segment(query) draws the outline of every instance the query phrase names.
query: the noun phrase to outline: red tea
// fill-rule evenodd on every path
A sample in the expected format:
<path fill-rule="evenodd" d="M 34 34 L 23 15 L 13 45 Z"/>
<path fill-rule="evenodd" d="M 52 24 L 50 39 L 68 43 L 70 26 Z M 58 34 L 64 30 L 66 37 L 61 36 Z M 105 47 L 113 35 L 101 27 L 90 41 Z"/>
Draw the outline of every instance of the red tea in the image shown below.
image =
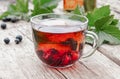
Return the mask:
<path fill-rule="evenodd" d="M 84 40 L 85 35 L 84 34 L 84 30 L 79 30 L 82 28 L 78 27 L 77 28 L 73 26 L 69 27 L 71 26 L 65 26 L 63 27 L 59 25 L 55 26 L 53 21 L 48 21 L 50 22 L 46 24 L 46 25 L 50 25 L 48 24 L 51 23 L 53 23 L 52 25 L 53 25 L 54 26 L 44 26 L 36 29 L 37 28 L 33 28 L 33 32 L 35 40 L 34 39 L 35 43 L 36 52 L 39 58 L 45 63 L 50 66 L 58 67 L 62 67 L 70 65 L 77 61 L 80 57 L 82 53 Z"/>

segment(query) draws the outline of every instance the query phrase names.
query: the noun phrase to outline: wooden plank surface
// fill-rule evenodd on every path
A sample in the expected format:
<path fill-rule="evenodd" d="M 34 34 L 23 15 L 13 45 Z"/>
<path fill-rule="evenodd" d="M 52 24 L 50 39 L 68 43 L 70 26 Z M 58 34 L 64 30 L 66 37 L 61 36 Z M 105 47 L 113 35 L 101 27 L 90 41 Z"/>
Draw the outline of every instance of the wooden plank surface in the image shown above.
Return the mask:
<path fill-rule="evenodd" d="M 100 52 L 97 51 L 95 54 L 88 58 L 84 59 L 83 63 L 91 70 L 97 74 L 100 78 L 101 79 L 119 79 L 120 77 L 120 75 L 117 74 L 120 73 L 120 69 L 119 71 L 120 67 L 119 65 L 117 65 L 114 61 L 110 61 L 112 60 L 110 59 L 106 56 Z"/>
<path fill-rule="evenodd" d="M 27 38 L 27 37 L 23 35 L 24 36 L 24 39 L 22 43 L 18 45 L 15 44 L 14 41 L 16 35 L 18 34 L 22 35 L 20 32 L 15 29 L 9 29 L 11 30 L 7 30 L 6 34 L 4 31 L 0 31 L 0 35 L 1 33 L 0 38 L 4 38 L 7 34 L 8 35 L 10 39 L 11 38 L 12 41 L 11 41 L 10 45 L 5 45 L 2 40 L 1 42 L 0 49 L 1 49 L 0 52 L 5 53 L 3 54 L 7 54 L 5 56 L 3 55 L 1 56 L 0 61 L 2 62 L 0 66 L 1 67 L 2 67 L 0 71 L 2 71 L 0 72 L 6 71 L 7 66 L 9 70 L 8 71 L 9 73 L 5 72 L 7 73 L 0 74 L 2 77 L 4 79 L 3 74 L 6 76 L 8 76 L 8 79 L 22 79 L 22 76 L 21 78 L 19 77 L 21 74 L 16 74 L 18 73 L 17 69 L 16 72 L 11 69 L 11 67 L 16 69 L 16 67 L 14 65 L 15 62 L 18 66 L 17 68 L 23 72 L 21 73 L 24 74 L 26 78 L 31 79 L 41 79 L 39 78 L 44 79 L 49 79 L 47 78 L 56 79 L 64 79 L 64 78 L 57 70 L 53 69 L 49 69 L 48 67 L 44 67 L 43 64 L 41 64 L 40 60 L 39 60 L 34 51 L 34 47 L 33 42 L 32 42 L 28 39 Z M 9 59 L 10 57 L 12 61 L 13 59 L 13 65 L 12 63 L 8 63 L 10 59 Z M 4 60 L 5 57 L 8 60 Z M 12 64 L 12 66 L 9 66 L 9 64 Z M 13 76 L 18 76 L 18 78 L 17 78 Z M 9 74 L 11 75 L 6 75 L 8 74 L 11 73 Z M 7 79 L 6 77 L 5 79 Z M 4 63 L 5 62 L 7 63 Z"/>
<path fill-rule="evenodd" d="M 74 79 L 75 76 L 77 78 L 89 79 L 90 76 L 94 77 L 96 79 L 97 77 L 98 79 L 103 78 L 105 79 L 109 78 L 109 79 L 112 79 L 115 78 L 115 79 L 120 78 L 118 74 L 118 72 L 120 74 L 120 72 L 119 72 L 120 70 L 119 69 L 120 69 L 120 67 L 116 65 L 113 61 L 109 60 L 109 58 L 107 58 L 107 57 L 103 56 L 104 55 L 97 51 L 97 53 L 94 53 L 98 55 L 94 55 L 92 57 L 90 57 L 91 60 L 93 60 L 93 62 L 89 60 L 89 58 L 88 59 L 87 58 L 85 59 L 86 61 L 82 61 L 82 62 L 85 62 L 87 65 L 84 65 L 85 66 L 87 67 L 87 65 L 91 65 L 91 64 L 86 63 L 86 61 L 89 62 L 90 61 L 90 63 L 95 64 L 95 66 L 91 66 L 90 68 L 92 67 L 92 68 L 97 68 L 97 69 L 91 69 L 90 70 L 88 69 L 88 71 L 87 71 L 87 78 L 84 77 L 84 74 L 83 77 L 81 77 L 82 75 L 78 75 L 78 73 L 76 73 L 75 71 L 81 71 L 81 72 L 79 72 L 80 74 L 83 74 L 84 72 L 86 72 L 83 66 L 83 64 L 81 62 L 79 64 L 75 65 L 73 68 L 66 69 L 61 71 L 61 69 L 59 70 L 61 72 L 68 77 L 67 78 L 69 78 L 69 79 Z M 32 38 L 31 38 L 31 32 L 30 31 L 28 31 L 28 29 L 25 29 L 25 26 L 23 30 L 22 29 L 17 29 L 23 33 L 24 33 L 24 35 L 29 34 L 29 35 L 27 35 L 29 37 L 29 39 L 31 39 L 32 40 Z M 90 74 L 91 70 L 95 72 L 92 72 L 93 74 L 92 75 L 89 75 Z M 110 73 L 114 72 L 115 74 L 110 75 Z M 97 67 L 99 67 L 100 68 L 101 67 L 101 69 L 99 71 Z M 29 27 L 32 27 L 28 23 Z M 107 65 L 110 65 L 109 68 L 107 68 L 108 67 Z M 114 70 L 111 70 L 112 66 Z M 68 73 L 69 69 L 70 69 L 70 73 Z M 70 75 L 73 75 L 74 74 L 74 76 L 71 77 Z M 94 57 L 93 59 L 91 59 L 91 58 Z M 72 69 L 75 68 L 75 70 Z M 82 69 L 84 69 L 82 72 Z M 99 75 L 96 75 L 96 74 L 99 74 Z M 23 25 L 24 23 L 22 23 Z M 86 49 L 88 49 L 87 47 Z M 104 72 L 103 70 L 105 70 Z M 118 76 L 116 76 L 117 74 Z M 114 77 L 112 77 L 113 75 Z M 103 62 L 100 62 L 103 61 Z M 106 63 L 106 64 L 103 64 Z M 96 60 L 94 61 L 94 60 Z M 79 67 L 79 66 L 81 66 Z M 83 68 L 81 69 L 81 68 Z M 83 72 L 83 71 L 85 71 Z M 88 71 L 90 71 L 88 72 Z M 93 75 L 95 75 L 93 76 Z M 19 26 L 19 25 L 18 25 Z M 29 29 L 30 30 L 30 29 Z M 102 56 L 101 55 L 102 55 Z M 100 59 L 99 59 L 100 58 Z M 98 60 L 98 61 L 97 61 Z M 108 63 L 109 62 L 109 63 Z M 114 65 L 113 65 L 114 64 Z M 89 67 L 89 66 L 88 66 Z M 115 72 L 116 72 L 116 73 Z M 88 74 L 89 73 L 89 74 Z M 89 75 L 89 76 L 88 75 Z"/>
<path fill-rule="evenodd" d="M 95 52 L 95 54 L 88 58 L 84 59 L 80 59 L 76 64 L 69 68 L 62 69 L 58 69 L 50 68 L 42 64 L 42 63 L 38 58 L 35 53 L 34 48 L 34 44 L 32 40 L 32 36 L 31 27 L 29 22 L 21 21 L 15 24 L 11 23 L 7 23 L 7 29 L 5 30 L 0 29 L 0 79 L 120 79 L 120 55 L 119 50 L 120 46 L 118 45 L 114 46 L 108 45 L 104 45 L 99 48 L 98 51 Z M 23 41 L 18 45 L 15 44 L 14 41 L 16 35 L 18 35 L 19 34 L 23 36 Z M 0 1 L 0 4 L 6 4 L 4 5 L 0 5 L 0 13 L 1 13 L 6 10 L 6 8 L 9 3 L 8 3 L 4 1 Z M 9 45 L 5 45 L 3 41 L 4 37 L 8 37 L 12 40 L 11 41 Z M 111 0 L 105 0 L 107 1 L 102 0 L 98 0 L 101 6 L 102 4 L 104 5 L 106 1 L 112 4 Z M 85 50 L 92 48 L 90 46 L 86 46 Z M 120 16 L 119 13 L 116 13 L 116 17 L 119 16 Z M 118 1 L 114 3 L 119 3 L 120 0 L 116 0 L 114 1 Z M 0 21 L 0 23 L 1 25 L 2 21 Z M 119 9 L 117 6 L 117 10 Z M 113 5 L 112 7 L 114 7 Z"/>
<path fill-rule="evenodd" d="M 0 46 L 1 52 L 6 52 L 5 54 L 11 57 L 5 58 L 7 59 L 12 58 L 13 62 L 15 62 L 18 66 L 18 67 L 22 72 L 28 79 L 33 79 L 31 78 L 38 79 L 45 79 L 50 77 L 51 79 L 55 77 L 55 79 L 62 79 L 66 78 L 71 79 L 77 78 L 86 79 L 92 78 L 93 79 L 102 79 L 100 78 L 108 79 L 106 78 L 113 79 L 117 79 L 119 75 L 118 74 L 120 74 L 120 67 L 118 66 L 106 57 L 101 54 L 102 53 L 97 52 L 91 57 L 83 60 L 75 64 L 73 67 L 65 69 L 58 69 L 56 70 L 46 67 L 43 66 L 37 57 L 34 51 L 33 42 L 27 37 L 22 34 L 25 37 L 24 38 L 23 42 L 19 45 L 15 45 L 14 41 L 12 42 L 11 43 L 9 46 L 4 44 L 3 42 L 0 42 L 1 44 L 1 48 Z M 4 38 L 7 34 L 11 39 L 11 40 L 15 40 L 13 39 L 17 34 L 21 34 L 16 28 L 14 30 L 14 28 L 9 30 L 9 28 L 5 33 L 4 31 L 0 31 L 1 35 L 2 34 L 4 35 L 0 37 L 0 38 Z M 9 79 L 15 79 L 14 75 L 19 77 L 19 79 L 21 79 L 19 74 L 13 74 L 13 72 L 9 70 L 8 71 L 14 76 L 8 76 Z M 8 65 L 10 64 L 5 61 L 7 60 L 2 60 L 2 62 L 6 62 Z M 113 71 L 115 74 L 110 75 Z M 52 77 L 48 75 L 52 74 Z M 3 65 L 2 67 L 6 67 L 5 68 L 7 67 Z M 17 28 L 21 28 L 23 27 L 19 27 Z M 14 67 L 13 65 L 13 69 L 14 71 Z M 108 62 L 105 64 L 103 63 Z M 18 72 L 17 70 L 15 73 Z M 3 75 L 2 78 L 4 78 Z M 59 74 L 58 76 L 56 75 Z M 118 75 L 118 76 L 114 76 L 117 75 Z M 29 35 L 31 35 L 30 33 Z M 2 56 L 1 58 L 3 58 Z M 9 69 L 9 66 L 8 67 Z M 97 67 L 99 68 L 96 68 Z M 103 71 L 104 70 L 106 71 Z"/>
<path fill-rule="evenodd" d="M 120 66 L 120 45 L 102 45 L 98 50 L 103 54 L 113 61 Z"/>
<path fill-rule="evenodd" d="M 8 7 L 9 3 L 8 1 L 0 1 L 0 14 L 1 14 L 5 11 L 7 10 L 7 5 Z"/>

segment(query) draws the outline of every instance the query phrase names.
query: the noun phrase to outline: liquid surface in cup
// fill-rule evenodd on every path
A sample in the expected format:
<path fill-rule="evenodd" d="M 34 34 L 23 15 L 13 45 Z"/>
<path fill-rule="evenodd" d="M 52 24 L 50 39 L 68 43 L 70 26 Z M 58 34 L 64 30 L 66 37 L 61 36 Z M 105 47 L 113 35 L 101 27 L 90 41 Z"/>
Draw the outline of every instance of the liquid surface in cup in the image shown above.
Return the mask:
<path fill-rule="evenodd" d="M 70 22 L 71 23 L 75 23 L 75 22 L 68 20 L 70 21 L 66 20 L 59 19 L 55 19 L 53 20 L 44 20 L 44 21 L 40 23 L 47 26 L 35 26 L 38 28 L 33 28 L 34 39 L 36 47 L 34 48 L 36 48 L 36 52 L 38 56 L 42 61 L 48 65 L 56 67 L 64 67 L 72 64 L 77 61 L 80 57 L 82 53 L 84 40 L 85 35 L 84 34 L 84 29 L 81 29 L 79 25 L 79 27 L 75 26 L 71 26 Z"/>

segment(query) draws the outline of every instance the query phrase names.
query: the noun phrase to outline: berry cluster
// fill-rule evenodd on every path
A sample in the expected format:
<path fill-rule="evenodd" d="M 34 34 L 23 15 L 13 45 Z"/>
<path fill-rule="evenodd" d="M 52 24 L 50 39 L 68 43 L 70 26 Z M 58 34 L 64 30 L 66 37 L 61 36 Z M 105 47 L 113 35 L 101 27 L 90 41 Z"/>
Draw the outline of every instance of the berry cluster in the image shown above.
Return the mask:
<path fill-rule="evenodd" d="M 73 40 L 75 39 L 69 38 L 63 42 L 60 42 L 64 45 L 69 45 L 70 46 L 72 50 L 76 50 L 77 46 L 77 41 Z"/>
<path fill-rule="evenodd" d="M 17 35 L 15 41 L 16 44 L 19 44 L 22 40 L 22 36 L 21 35 Z M 4 40 L 5 44 L 9 44 L 10 43 L 10 39 L 7 37 L 8 38 L 4 38 Z"/>
<path fill-rule="evenodd" d="M 9 38 L 5 38 L 4 40 L 5 44 L 9 44 L 10 40 Z"/>
<path fill-rule="evenodd" d="M 21 35 L 17 35 L 15 41 L 16 44 L 19 44 L 22 40 L 22 36 Z"/>
<path fill-rule="evenodd" d="M 1 20 L 4 22 L 8 22 L 17 23 L 15 22 L 19 21 L 19 19 L 15 17 L 5 17 Z"/>
<path fill-rule="evenodd" d="M 14 17 L 5 17 L 1 20 L 4 22 L 10 22 L 15 23 L 20 19 L 18 19 Z M 16 44 L 19 44 L 22 40 L 23 39 L 21 35 L 17 35 L 15 41 Z M 4 23 L 3 22 L 0 26 L 1 26 L 1 29 L 5 30 L 7 27 L 8 26 Z M 7 37 L 6 39 L 5 37 L 3 41 L 5 42 L 5 44 L 9 44 L 10 43 L 10 39 Z"/>
<path fill-rule="evenodd" d="M 80 55 L 81 54 L 77 51 L 76 50 L 78 44 L 77 43 L 74 39 L 70 38 L 69 37 L 66 41 L 62 42 L 59 44 L 39 44 L 37 51 L 36 51 L 38 56 L 41 60 L 47 64 L 49 64 L 51 66 L 61 67 L 72 64 L 73 63 L 79 59 Z M 81 48 L 80 50 L 82 50 Z"/>
<path fill-rule="evenodd" d="M 61 52 L 62 51 L 58 51 L 57 49 L 52 48 L 50 49 L 49 49 L 47 53 L 42 50 L 37 51 L 37 53 L 40 57 L 40 59 L 51 66 L 56 66 L 56 67 L 60 66 L 58 67 L 62 66 L 60 67 L 64 66 L 69 65 L 73 63 L 78 60 L 79 56 L 79 54 L 75 51 L 70 51 L 64 52 L 64 54 L 60 56 Z"/>
<path fill-rule="evenodd" d="M 4 23 L 1 24 L 1 29 L 6 29 L 7 25 Z"/>

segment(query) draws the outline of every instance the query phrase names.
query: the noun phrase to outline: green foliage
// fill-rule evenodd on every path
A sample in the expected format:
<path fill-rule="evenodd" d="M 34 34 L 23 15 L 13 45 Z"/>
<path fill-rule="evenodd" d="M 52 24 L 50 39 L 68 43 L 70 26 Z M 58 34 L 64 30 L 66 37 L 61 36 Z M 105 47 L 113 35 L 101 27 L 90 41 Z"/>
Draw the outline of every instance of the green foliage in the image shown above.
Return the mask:
<path fill-rule="evenodd" d="M 81 15 L 80 8 L 78 5 L 77 7 L 72 13 L 76 14 Z"/>
<path fill-rule="evenodd" d="M 90 31 L 91 27 L 95 27 L 95 29 L 93 31 L 97 33 L 99 38 L 99 43 L 98 41 L 99 45 L 99 46 L 104 43 L 115 44 L 120 44 L 120 31 L 118 27 L 117 28 L 118 20 L 113 18 L 115 17 L 112 15 L 110 15 L 110 7 L 108 6 L 104 6 L 100 8 L 97 8 L 93 11 L 87 14 L 88 20 L 89 18 L 89 24 L 88 22 L 89 28 Z"/>
<path fill-rule="evenodd" d="M 33 0 L 34 9 L 33 9 L 31 14 L 27 14 L 29 13 L 28 4 L 28 0 L 16 0 L 16 4 L 11 4 L 8 6 L 8 10 L 1 15 L 0 14 L 0 19 L 2 19 L 4 17 L 11 15 L 18 16 L 22 18 L 20 19 L 26 19 L 24 20 L 28 19 L 27 20 L 31 17 L 29 16 L 34 16 L 39 14 L 48 13 L 53 13 L 53 9 L 58 5 L 56 4 L 60 1 L 58 0 Z"/>
<path fill-rule="evenodd" d="M 120 24 L 117 23 L 119 22 L 116 18 L 115 20 L 113 15 L 110 15 L 110 6 L 108 5 L 104 6 L 103 6 L 99 8 L 96 8 L 92 11 L 86 14 L 88 15 L 86 15 L 89 21 L 88 24 L 88 27 L 89 25 L 88 30 L 90 30 L 96 32 L 96 34 L 97 34 L 99 38 L 98 45 L 99 46 L 104 43 L 115 44 L 120 44 Z M 72 12 L 79 15 L 81 15 L 80 11 L 78 10 L 80 10 L 78 7 Z M 87 42 L 92 43 L 92 42 L 90 38 L 89 39 L 88 37 Z"/>
<path fill-rule="evenodd" d="M 34 10 L 32 10 L 32 16 L 39 15 L 37 14 L 49 13 L 53 13 L 53 9 L 58 5 L 56 4 L 60 1 L 58 0 L 33 0 Z"/>
<path fill-rule="evenodd" d="M 111 16 L 107 16 L 100 19 L 95 22 L 95 27 L 96 29 L 95 30 L 98 35 L 100 39 L 99 40 L 99 44 L 100 46 L 103 42 L 108 41 L 108 43 L 113 44 L 120 44 L 120 31 L 118 27 L 116 27 L 116 25 L 118 21 L 119 20 L 117 20 L 112 17 L 114 17 L 112 14 Z"/>
<path fill-rule="evenodd" d="M 89 24 L 88 22 L 89 26 L 94 26 L 94 24 L 97 20 L 106 16 L 110 15 L 110 6 L 102 6 L 104 7 L 94 9 L 93 11 L 87 14 L 88 20 L 89 18 Z"/>
<path fill-rule="evenodd" d="M 0 14 L 0 18 L 1 20 L 4 16 L 5 17 L 9 15 L 22 16 L 23 14 L 27 14 L 29 10 L 28 7 L 28 0 L 16 0 L 16 4 L 11 4 L 8 6 L 8 10 L 1 15 Z"/>
<path fill-rule="evenodd" d="M 88 27 L 89 25 L 88 30 L 90 30 L 96 32 L 99 38 L 99 46 L 104 43 L 115 44 L 120 44 L 120 22 L 118 25 L 118 20 L 113 18 L 115 17 L 114 16 L 110 14 L 110 7 L 108 4 L 107 6 L 103 6 L 99 8 L 97 8 L 90 12 L 86 14 L 86 15 L 89 21 L 88 23 Z M 34 16 L 39 14 L 48 13 L 53 13 L 53 9 L 58 5 L 56 4 L 60 1 L 58 0 L 33 0 L 34 9 L 33 9 L 31 14 L 29 16 L 28 12 L 29 14 L 28 4 L 28 0 L 16 0 L 16 4 L 13 4 L 9 5 L 8 10 L 1 15 L 0 18 L 1 20 L 4 16 L 5 17 L 9 15 L 22 16 L 20 17 L 29 19 L 30 16 Z M 72 13 L 80 15 L 83 14 L 80 11 L 80 7 L 78 6 Z M 70 18 L 78 18 L 73 16 L 73 17 Z"/>

